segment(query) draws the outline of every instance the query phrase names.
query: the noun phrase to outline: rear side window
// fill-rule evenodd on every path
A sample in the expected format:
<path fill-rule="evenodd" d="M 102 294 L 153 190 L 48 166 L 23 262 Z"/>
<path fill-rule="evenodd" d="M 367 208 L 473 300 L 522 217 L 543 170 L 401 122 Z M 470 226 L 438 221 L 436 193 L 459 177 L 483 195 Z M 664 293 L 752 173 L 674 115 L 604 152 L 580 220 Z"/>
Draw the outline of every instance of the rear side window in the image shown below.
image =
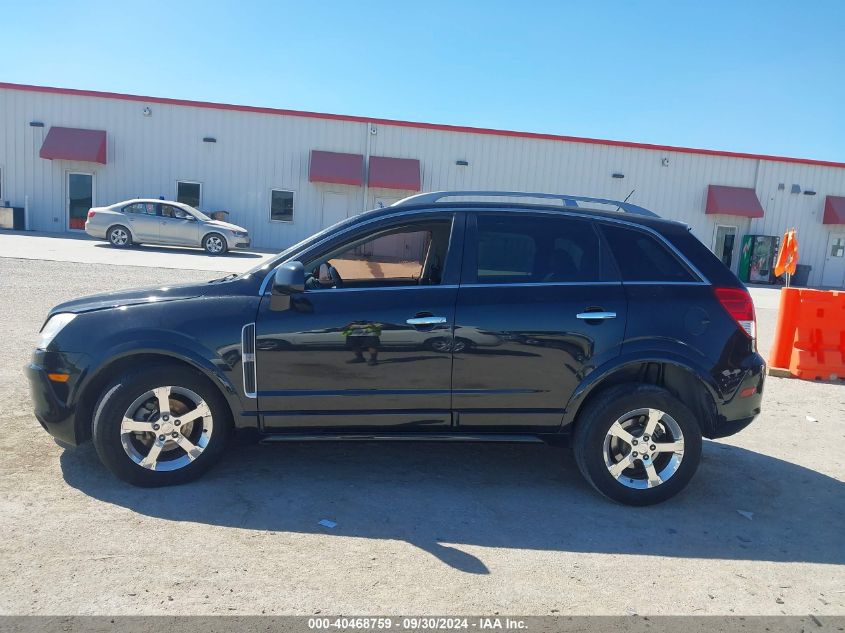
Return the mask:
<path fill-rule="evenodd" d="M 632 282 L 691 282 L 698 281 L 689 270 L 660 240 L 642 231 L 621 226 L 605 224 L 601 228 L 604 233 L 622 276 L 623 281 Z"/>
<path fill-rule="evenodd" d="M 152 203 L 134 203 L 123 208 L 123 213 L 137 214 L 156 215 L 156 204 Z"/>
<path fill-rule="evenodd" d="M 480 214 L 477 218 L 477 246 L 476 265 L 477 283 L 542 283 L 593 282 L 600 280 L 600 249 L 598 237 L 590 222 L 563 217 L 516 214 L 506 216 Z"/>

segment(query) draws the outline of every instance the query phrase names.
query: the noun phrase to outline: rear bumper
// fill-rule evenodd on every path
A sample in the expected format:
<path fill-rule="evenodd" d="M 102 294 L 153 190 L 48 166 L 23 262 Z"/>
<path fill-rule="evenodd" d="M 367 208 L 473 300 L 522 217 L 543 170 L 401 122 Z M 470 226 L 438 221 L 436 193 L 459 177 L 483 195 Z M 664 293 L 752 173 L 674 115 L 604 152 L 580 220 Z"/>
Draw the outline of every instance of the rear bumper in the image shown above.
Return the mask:
<path fill-rule="evenodd" d="M 724 402 L 718 407 L 716 423 L 712 433 L 707 435 L 712 439 L 716 439 L 732 435 L 748 426 L 760 414 L 761 409 L 766 371 L 765 361 L 758 354 L 754 354 L 745 365 L 743 377 L 730 399 Z"/>
<path fill-rule="evenodd" d="M 90 221 L 86 221 L 85 226 L 85 232 L 90 236 L 95 238 L 106 239 L 106 234 L 105 229 L 92 224 Z"/>
<path fill-rule="evenodd" d="M 67 444 L 76 445 L 81 442 L 82 435 L 79 431 L 76 418 L 76 406 L 77 388 L 87 368 L 88 358 L 83 354 L 69 354 L 36 350 L 30 364 L 26 366 L 25 371 L 28 380 L 36 418 L 43 428 L 56 439 Z M 61 373 L 70 375 L 67 382 L 54 382 L 48 377 L 48 373 Z"/>

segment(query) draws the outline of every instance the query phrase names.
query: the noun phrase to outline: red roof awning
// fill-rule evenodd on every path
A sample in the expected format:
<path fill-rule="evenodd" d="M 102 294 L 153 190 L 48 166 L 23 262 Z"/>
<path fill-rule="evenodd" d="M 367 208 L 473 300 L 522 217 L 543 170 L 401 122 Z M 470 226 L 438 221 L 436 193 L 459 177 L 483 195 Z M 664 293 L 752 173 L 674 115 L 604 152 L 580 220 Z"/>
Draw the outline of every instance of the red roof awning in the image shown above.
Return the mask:
<path fill-rule="evenodd" d="M 720 214 L 738 216 L 750 218 L 760 218 L 764 216 L 764 211 L 754 189 L 749 188 L 709 185 L 706 206 L 706 214 Z"/>
<path fill-rule="evenodd" d="M 309 182 L 319 182 L 359 186 L 363 184 L 364 157 L 362 155 L 312 150 L 310 158 L 309 177 Z"/>
<path fill-rule="evenodd" d="M 55 160 L 74 160 L 107 164 L 106 140 L 107 136 L 106 131 L 59 127 L 51 127 L 43 143 L 39 154 L 41 158 Z"/>
<path fill-rule="evenodd" d="M 823 219 L 823 224 L 845 224 L 845 197 L 827 196 L 826 198 Z"/>
<path fill-rule="evenodd" d="M 368 186 L 373 187 L 405 190 L 412 191 L 420 191 L 420 165 L 419 160 L 382 157 L 372 156 L 369 161 Z"/>

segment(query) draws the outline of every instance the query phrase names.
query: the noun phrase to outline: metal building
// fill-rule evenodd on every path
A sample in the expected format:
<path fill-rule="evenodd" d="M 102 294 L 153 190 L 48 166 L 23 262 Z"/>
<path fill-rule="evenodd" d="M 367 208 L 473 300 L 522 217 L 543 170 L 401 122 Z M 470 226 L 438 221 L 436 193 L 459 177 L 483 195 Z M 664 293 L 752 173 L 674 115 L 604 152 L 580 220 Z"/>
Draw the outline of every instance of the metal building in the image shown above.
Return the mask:
<path fill-rule="evenodd" d="M 774 239 L 792 226 L 798 229 L 802 264 L 811 266 L 809 284 L 845 288 L 845 163 L 399 121 L 0 83 L 0 204 L 25 208 L 26 229 L 62 233 L 80 228 L 88 208 L 136 197 L 164 197 L 192 203 L 205 211 L 228 210 L 232 221 L 248 228 L 257 247 L 280 249 L 338 220 L 365 209 L 387 204 L 418 191 L 478 189 L 543 191 L 629 200 L 663 215 L 689 224 L 694 234 L 748 280 L 768 281 Z"/>

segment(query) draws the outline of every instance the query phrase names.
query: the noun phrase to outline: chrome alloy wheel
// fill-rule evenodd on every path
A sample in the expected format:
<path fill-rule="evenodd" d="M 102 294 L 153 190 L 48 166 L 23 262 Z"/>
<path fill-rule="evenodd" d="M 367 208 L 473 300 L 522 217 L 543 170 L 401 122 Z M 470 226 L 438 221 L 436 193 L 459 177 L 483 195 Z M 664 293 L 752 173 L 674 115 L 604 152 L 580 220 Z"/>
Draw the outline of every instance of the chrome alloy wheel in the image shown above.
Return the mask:
<path fill-rule="evenodd" d="M 129 236 L 126 230 L 119 228 L 114 228 L 110 233 L 110 240 L 113 245 L 118 246 L 125 246 L 129 240 Z"/>
<path fill-rule="evenodd" d="M 224 248 L 224 244 L 222 239 L 216 235 L 212 235 L 206 239 L 206 250 L 211 253 L 216 254 L 222 252 Z"/>
<path fill-rule="evenodd" d="M 207 446 L 213 430 L 213 421 L 210 408 L 199 395 L 188 389 L 175 386 L 162 386 L 148 391 L 137 398 L 129 407 L 124 415 L 120 430 L 121 442 L 126 453 L 136 464 L 148 469 L 158 471 L 173 471 L 184 467 L 200 456 Z"/>
<path fill-rule="evenodd" d="M 683 460 L 684 450 L 684 438 L 679 425 L 669 414 L 657 409 L 641 408 L 626 413 L 617 419 L 607 432 L 603 445 L 604 462 L 609 472 L 618 482 L 627 487 L 637 489 L 655 488 L 665 482 L 675 474 Z"/>

